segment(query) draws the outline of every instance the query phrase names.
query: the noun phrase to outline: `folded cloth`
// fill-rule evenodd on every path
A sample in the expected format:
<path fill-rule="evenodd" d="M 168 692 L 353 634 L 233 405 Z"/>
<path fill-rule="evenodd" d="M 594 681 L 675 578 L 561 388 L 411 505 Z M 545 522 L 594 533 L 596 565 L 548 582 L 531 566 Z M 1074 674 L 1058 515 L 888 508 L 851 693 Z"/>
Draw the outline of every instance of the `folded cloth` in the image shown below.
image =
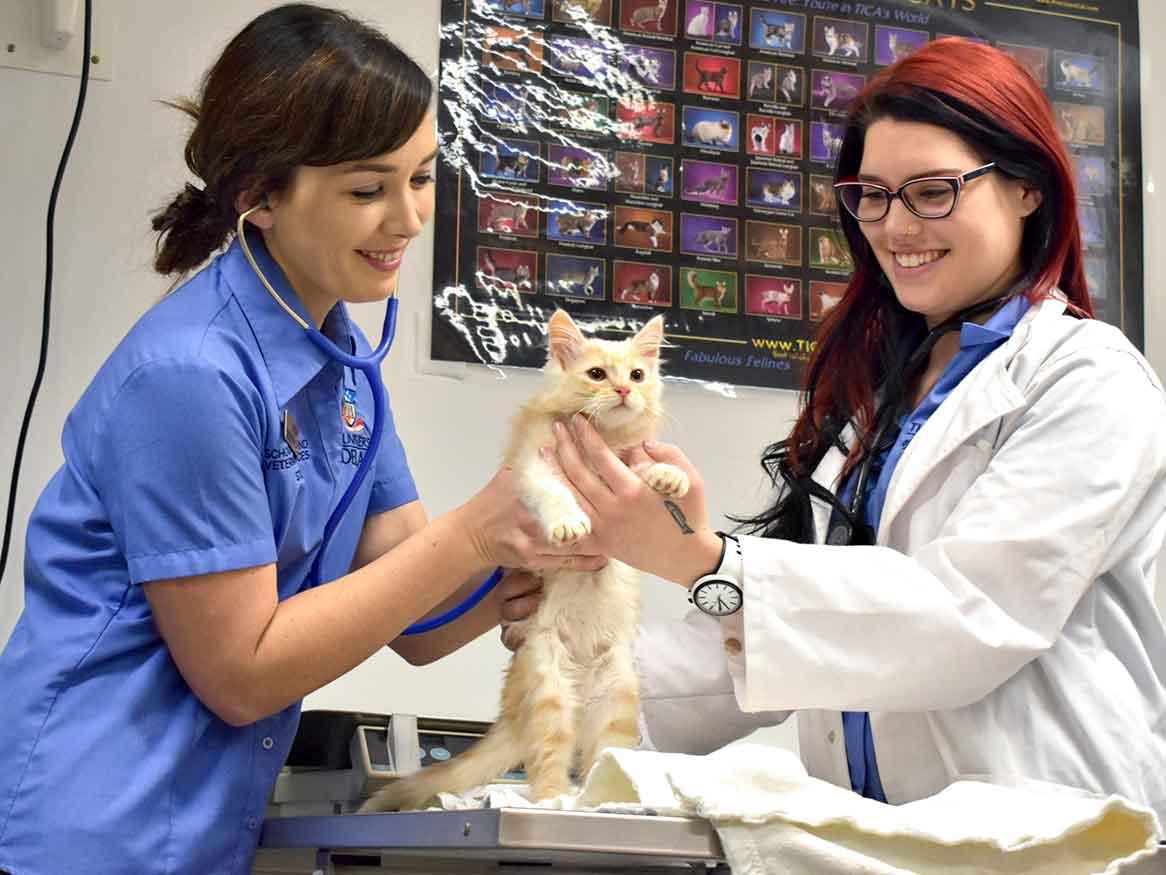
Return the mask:
<path fill-rule="evenodd" d="M 703 817 L 715 826 L 733 875 L 932 875 L 963 875 L 967 873 L 1026 873 L 1030 875 L 1119 875 L 1155 852 L 1161 828 L 1153 812 L 1116 796 L 1101 798 L 1051 784 L 1005 786 L 977 781 L 958 781 L 930 798 L 898 806 L 876 802 L 808 775 L 796 755 L 786 749 L 745 739 L 703 756 L 616 749 L 604 750 L 578 793 L 540 802 L 539 807 Z M 515 785 L 495 785 L 468 797 L 441 796 L 442 807 L 522 807 L 534 805 Z"/>

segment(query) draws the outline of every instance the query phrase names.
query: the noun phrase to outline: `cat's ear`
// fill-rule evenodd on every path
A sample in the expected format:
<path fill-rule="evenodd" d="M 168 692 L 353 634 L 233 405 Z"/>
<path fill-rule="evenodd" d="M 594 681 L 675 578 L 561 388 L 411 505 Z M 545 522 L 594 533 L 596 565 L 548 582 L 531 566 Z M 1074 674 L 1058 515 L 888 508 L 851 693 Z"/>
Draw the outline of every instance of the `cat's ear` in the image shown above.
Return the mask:
<path fill-rule="evenodd" d="M 664 335 L 664 315 L 657 315 L 647 322 L 633 338 L 633 345 L 642 356 L 650 358 L 658 358 Z"/>
<path fill-rule="evenodd" d="M 548 322 L 548 341 L 550 357 L 561 366 L 565 368 L 579 356 L 585 343 L 585 337 L 566 310 L 557 309 Z"/>

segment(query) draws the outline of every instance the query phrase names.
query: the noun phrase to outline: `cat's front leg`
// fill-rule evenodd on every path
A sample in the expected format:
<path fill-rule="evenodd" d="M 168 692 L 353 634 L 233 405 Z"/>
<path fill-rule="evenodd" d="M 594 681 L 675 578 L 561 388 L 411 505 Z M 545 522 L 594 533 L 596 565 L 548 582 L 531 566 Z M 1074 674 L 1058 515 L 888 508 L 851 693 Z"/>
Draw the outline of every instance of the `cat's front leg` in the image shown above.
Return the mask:
<path fill-rule="evenodd" d="M 573 542 L 589 534 L 591 530 L 591 520 L 579 506 L 573 494 L 551 467 L 538 458 L 526 465 L 520 484 L 522 500 L 542 526 L 545 535 L 552 544 L 561 545 Z"/>
<path fill-rule="evenodd" d="M 689 490 L 690 486 L 688 475 L 680 468 L 672 464 L 656 462 L 643 462 L 632 466 L 632 470 L 654 490 L 661 494 L 673 497 L 681 498 L 685 496 Z"/>

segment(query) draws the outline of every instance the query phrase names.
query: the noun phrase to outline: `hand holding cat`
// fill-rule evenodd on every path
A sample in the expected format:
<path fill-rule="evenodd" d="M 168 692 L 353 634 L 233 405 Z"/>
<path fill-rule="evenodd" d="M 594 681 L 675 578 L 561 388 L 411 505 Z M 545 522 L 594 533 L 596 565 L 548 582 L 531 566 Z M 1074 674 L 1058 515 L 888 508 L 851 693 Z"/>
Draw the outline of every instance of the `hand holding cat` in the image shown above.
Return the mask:
<path fill-rule="evenodd" d="M 595 429 L 581 417 L 574 418 L 570 431 L 560 423 L 555 425 L 555 453 L 560 469 L 592 523 L 592 533 L 578 543 L 581 550 L 610 556 L 636 568 L 685 585 L 717 563 L 721 548 L 720 538 L 710 529 L 701 475 L 677 447 L 655 441 L 627 453 L 631 467 L 612 452 Z"/>
<path fill-rule="evenodd" d="M 496 591 L 496 595 L 501 623 L 501 640 L 504 646 L 513 652 L 523 643 L 525 624 L 520 623 L 536 611 L 542 599 L 543 580 L 532 572 L 521 570 L 508 570 Z"/>
<path fill-rule="evenodd" d="M 581 548 L 580 544 L 554 545 L 547 541 L 540 525 L 520 499 L 513 469 L 503 466 L 480 492 L 459 509 L 468 538 L 483 565 L 535 569 L 599 570 L 607 563 L 606 557 Z"/>

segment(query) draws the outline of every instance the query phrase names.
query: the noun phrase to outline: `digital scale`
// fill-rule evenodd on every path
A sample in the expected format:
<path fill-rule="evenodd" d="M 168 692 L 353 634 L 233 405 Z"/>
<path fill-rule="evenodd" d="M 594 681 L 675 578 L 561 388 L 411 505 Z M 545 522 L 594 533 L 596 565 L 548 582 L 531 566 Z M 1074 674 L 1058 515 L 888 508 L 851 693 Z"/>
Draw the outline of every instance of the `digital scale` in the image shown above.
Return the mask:
<path fill-rule="evenodd" d="M 558 875 L 657 873 L 728 873 L 716 833 L 705 820 L 690 818 L 513 808 L 356 814 L 361 804 L 378 789 L 398 777 L 460 754 L 488 731 L 490 723 L 409 715 L 315 710 L 302 713 L 297 735 L 271 795 L 253 871 L 254 875 L 369 875 L 374 872 L 419 875 L 468 875 L 530 872 L 532 867 Z M 515 770 L 497 782 L 525 782 L 524 773 Z"/>

